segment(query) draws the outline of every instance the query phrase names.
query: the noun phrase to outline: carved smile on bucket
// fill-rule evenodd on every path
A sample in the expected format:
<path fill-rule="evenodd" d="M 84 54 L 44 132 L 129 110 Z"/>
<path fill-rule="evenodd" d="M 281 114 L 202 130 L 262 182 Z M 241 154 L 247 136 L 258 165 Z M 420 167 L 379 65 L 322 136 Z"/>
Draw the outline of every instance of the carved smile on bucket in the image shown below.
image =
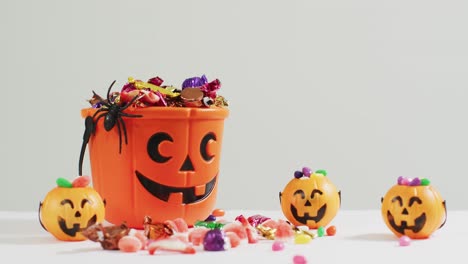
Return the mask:
<path fill-rule="evenodd" d="M 89 219 L 87 224 L 86 227 L 82 228 L 81 227 L 79 223 L 75 223 L 72 228 L 68 228 L 66 222 L 63 218 L 59 216 L 58 219 L 59 226 L 62 231 L 66 234 L 72 237 L 76 236 L 76 233 L 82 230 L 95 224 L 96 224 L 97 220 L 97 216 L 95 215 Z"/>
<path fill-rule="evenodd" d="M 403 235 L 405 234 L 405 230 L 410 230 L 414 232 L 415 233 L 417 233 L 422 230 L 426 222 L 426 215 L 427 214 L 423 213 L 418 217 L 414 219 L 414 224 L 413 226 L 409 226 L 407 222 L 408 221 L 401 221 L 401 225 L 397 225 L 395 222 L 394 216 L 389 212 L 391 211 L 387 211 L 387 218 L 390 224 L 394 230 Z"/>
<path fill-rule="evenodd" d="M 206 198 L 210 195 L 214 188 L 216 182 L 217 176 L 213 177 L 213 179 L 203 185 L 188 187 L 176 187 L 164 185 L 151 180 L 138 171 L 134 171 L 139 181 L 145 189 L 155 197 L 165 202 L 169 202 L 169 200 L 173 200 L 172 196 L 181 196 L 182 204 L 189 204 L 198 202 Z M 202 193 L 197 192 L 197 190 L 204 190 Z"/>
<path fill-rule="evenodd" d="M 315 216 L 310 216 L 308 212 L 305 212 L 302 217 L 298 215 L 297 208 L 293 205 L 291 203 L 290 210 L 294 218 L 299 222 L 305 225 L 306 225 L 309 220 L 313 221 L 317 223 L 323 218 L 326 212 L 326 209 L 327 205 L 325 204 L 317 211 L 317 215 Z"/>

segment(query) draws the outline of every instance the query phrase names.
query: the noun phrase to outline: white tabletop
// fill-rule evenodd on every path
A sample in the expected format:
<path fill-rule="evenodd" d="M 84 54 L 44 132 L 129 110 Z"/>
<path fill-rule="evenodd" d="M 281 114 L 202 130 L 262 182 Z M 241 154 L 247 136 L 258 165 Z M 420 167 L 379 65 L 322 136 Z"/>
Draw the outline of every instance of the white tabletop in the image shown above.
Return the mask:
<path fill-rule="evenodd" d="M 287 244 L 283 251 L 274 252 L 271 248 L 273 241 L 269 240 L 261 240 L 256 244 L 242 244 L 235 248 L 220 252 L 212 252 L 204 251 L 200 248 L 194 255 L 188 255 L 171 252 L 159 252 L 155 255 L 149 255 L 147 251 L 141 251 L 134 253 L 125 253 L 118 251 L 103 250 L 99 243 L 90 241 L 72 242 L 59 241 L 42 229 L 37 218 L 37 212 L 0 212 L 0 255 L 2 259 L 12 259 L 19 263 L 42 260 L 46 263 L 84 263 L 88 261 L 95 263 L 210 263 L 292 263 L 293 256 L 297 254 L 305 256 L 309 263 L 373 263 L 443 263 L 450 259 L 462 263 L 467 255 L 468 245 L 466 241 L 468 237 L 468 211 L 449 211 L 446 225 L 441 229 L 435 232 L 431 238 L 423 240 L 413 240 L 410 246 L 404 247 L 399 246 L 398 239 L 388 230 L 380 216 L 380 212 L 376 210 L 368 211 L 347 211 L 341 210 L 331 224 L 336 226 L 337 232 L 335 236 L 318 237 L 308 244 Z M 227 210 L 225 220 L 232 220 L 241 214 L 247 217 L 256 214 L 260 214 L 275 219 L 285 219 L 281 212 L 275 211 Z"/>

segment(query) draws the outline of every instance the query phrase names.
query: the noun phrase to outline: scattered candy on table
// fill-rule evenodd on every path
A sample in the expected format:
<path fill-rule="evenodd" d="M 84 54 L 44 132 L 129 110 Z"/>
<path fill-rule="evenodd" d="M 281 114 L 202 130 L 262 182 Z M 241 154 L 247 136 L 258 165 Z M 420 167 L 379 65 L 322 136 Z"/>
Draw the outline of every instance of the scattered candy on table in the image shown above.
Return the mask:
<path fill-rule="evenodd" d="M 229 239 L 230 245 L 233 249 L 234 248 L 241 244 L 241 240 L 238 235 L 234 232 L 225 232 L 225 234 Z"/>
<path fill-rule="evenodd" d="M 314 231 L 305 226 L 294 226 L 289 222 L 282 219 L 275 220 L 269 217 L 257 214 L 247 217 L 240 215 L 236 217 L 234 221 L 224 223 L 200 221 L 190 229 L 182 218 L 170 219 L 163 222 L 154 222 L 148 215 L 143 219 L 143 230 L 130 229 L 124 223 L 120 225 L 108 225 L 96 224 L 86 229 L 82 232 L 89 240 L 100 243 L 104 250 L 119 250 L 127 253 L 145 250 L 151 255 L 161 254 L 165 251 L 176 252 L 187 254 L 194 254 L 198 251 L 222 251 L 234 249 L 243 243 L 250 244 L 255 244 L 260 240 L 272 240 L 271 251 L 282 251 L 287 243 L 298 244 L 307 244 L 317 237 L 328 235 L 323 227 Z M 327 230 L 336 230 L 335 226 L 330 226 Z M 323 232 L 322 236 L 317 232 Z M 250 222 L 257 225 L 252 226 Z"/>
<path fill-rule="evenodd" d="M 336 233 L 336 228 L 333 224 L 332 226 L 329 226 L 326 230 L 327 235 L 330 236 L 334 236 Z"/>
<path fill-rule="evenodd" d="M 95 242 L 99 242 L 104 250 L 118 250 L 119 246 L 118 244 L 121 238 L 126 236 L 129 234 L 130 230 L 124 223 L 120 225 L 113 225 L 105 226 L 100 223 L 89 227 L 82 231 L 83 235 L 90 240 Z"/>
<path fill-rule="evenodd" d="M 227 238 L 224 231 L 221 229 L 214 229 L 210 230 L 206 233 L 204 238 L 203 243 L 204 250 L 209 251 L 222 251 L 227 249 L 229 244 L 227 241 Z"/>
<path fill-rule="evenodd" d="M 135 252 L 139 251 L 142 247 L 143 246 L 141 240 L 134 236 L 132 236 L 126 235 L 128 236 L 121 237 L 119 241 L 118 242 L 118 247 L 121 251 L 126 252 Z"/>
<path fill-rule="evenodd" d="M 284 243 L 281 241 L 277 240 L 273 242 L 272 246 L 272 250 L 275 251 L 282 251 L 285 247 Z"/>
<path fill-rule="evenodd" d="M 149 254 L 154 255 L 156 251 L 167 251 L 178 252 L 186 254 L 195 254 L 196 252 L 195 248 L 189 243 L 182 241 L 178 239 L 170 238 L 164 238 L 150 243 L 148 246 L 148 250 Z"/>
<path fill-rule="evenodd" d="M 270 220 L 270 218 L 262 215 L 257 214 L 252 216 L 251 216 L 247 218 L 247 220 L 251 226 L 255 227 L 260 224 L 268 220 Z"/>
<path fill-rule="evenodd" d="M 325 234 L 325 230 L 323 226 L 321 226 L 317 229 L 317 233 L 319 237 L 323 237 Z"/>
<path fill-rule="evenodd" d="M 204 227 L 198 227 L 196 228 L 195 228 L 189 233 L 188 238 L 189 242 L 190 242 L 195 246 L 201 245 L 206 234 L 211 229 Z"/>
<path fill-rule="evenodd" d="M 174 230 L 166 223 L 153 223 L 151 217 L 147 216 L 146 216 L 144 220 L 144 232 L 148 239 L 152 240 L 156 240 L 165 238 L 169 237 L 174 234 Z"/>
<path fill-rule="evenodd" d="M 409 236 L 404 235 L 400 237 L 399 240 L 399 245 L 402 246 L 409 246 L 411 242 L 411 238 L 407 237 Z"/>
<path fill-rule="evenodd" d="M 295 255 L 293 258 L 293 263 L 296 264 L 306 264 L 307 262 L 306 258 L 302 255 Z"/>
<path fill-rule="evenodd" d="M 294 240 L 295 244 L 305 244 L 309 243 L 312 239 L 312 237 L 303 233 L 301 234 L 296 234 L 295 238 Z"/>
<path fill-rule="evenodd" d="M 217 217 L 221 217 L 225 215 L 225 211 L 222 209 L 216 208 L 218 209 L 214 209 L 212 213 L 213 216 Z"/>

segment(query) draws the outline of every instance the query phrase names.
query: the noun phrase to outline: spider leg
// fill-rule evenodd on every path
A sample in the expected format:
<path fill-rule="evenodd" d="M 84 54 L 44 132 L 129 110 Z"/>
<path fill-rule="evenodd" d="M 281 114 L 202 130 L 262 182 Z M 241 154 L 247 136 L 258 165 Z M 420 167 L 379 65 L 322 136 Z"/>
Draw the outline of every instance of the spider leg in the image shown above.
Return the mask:
<path fill-rule="evenodd" d="M 97 118 L 95 121 L 96 126 L 97 125 L 99 120 L 100 119 L 108 114 L 106 113 L 101 113 Z M 94 118 L 94 117 L 96 114 L 93 116 L 93 120 Z"/>
<path fill-rule="evenodd" d="M 118 130 L 119 138 L 119 154 L 121 153 L 122 145 L 122 139 L 121 130 L 121 126 L 120 121 L 121 123 L 121 118 L 119 115 L 117 122 L 116 121 Z M 125 125 L 123 124 L 122 124 L 123 126 Z M 125 139 L 126 141 L 126 138 Z"/>
<path fill-rule="evenodd" d="M 126 109 L 134 103 L 138 98 L 139 97 L 141 96 L 137 95 L 133 98 L 133 99 L 120 109 L 122 111 Z"/>
<path fill-rule="evenodd" d="M 107 97 L 107 101 L 110 103 L 111 102 L 110 97 L 110 93 L 111 89 L 115 83 L 117 81 L 115 80 L 114 80 L 109 87 L 107 92 L 107 96 L 105 97 Z"/>
<path fill-rule="evenodd" d="M 102 113 L 105 109 L 99 109 L 92 117 L 90 116 L 86 117 L 85 122 L 85 131 L 83 137 L 83 141 L 79 159 L 79 176 L 82 176 L 82 166 L 86 147 L 92 134 L 94 134 L 96 125 L 98 122 L 100 118 L 104 117 L 108 113 Z M 101 113 L 95 121 L 94 120 L 95 116 L 99 114 L 100 113 Z"/>
<path fill-rule="evenodd" d="M 85 130 L 84 132 L 82 145 L 79 158 L 79 176 L 82 176 L 82 166 L 86 147 L 92 134 L 94 133 L 95 129 L 95 124 L 92 117 L 91 116 L 87 116 L 85 120 Z"/>
<path fill-rule="evenodd" d="M 116 123 L 121 123 L 122 125 L 124 136 L 126 146 L 128 144 L 127 135 L 126 125 L 125 125 L 124 121 L 121 116 L 118 116 L 118 122 Z"/>
<path fill-rule="evenodd" d="M 94 118 L 100 113 L 106 109 L 100 108 L 99 108 L 92 117 L 94 121 Z"/>
<path fill-rule="evenodd" d="M 130 117 L 142 117 L 143 115 L 128 114 L 128 113 L 121 112 L 121 114 L 120 112 L 121 116 Z"/>

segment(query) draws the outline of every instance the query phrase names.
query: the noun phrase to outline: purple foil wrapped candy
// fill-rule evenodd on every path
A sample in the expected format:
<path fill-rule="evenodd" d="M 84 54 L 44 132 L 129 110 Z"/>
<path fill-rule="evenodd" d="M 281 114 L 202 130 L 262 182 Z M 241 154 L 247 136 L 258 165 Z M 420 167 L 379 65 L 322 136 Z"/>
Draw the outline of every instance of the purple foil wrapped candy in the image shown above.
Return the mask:
<path fill-rule="evenodd" d="M 203 75 L 200 77 L 195 77 L 189 78 L 184 81 L 182 85 L 182 89 L 192 87 L 199 87 L 204 85 L 208 82 L 206 77 L 207 76 Z"/>
<path fill-rule="evenodd" d="M 266 221 L 270 219 L 270 217 L 268 217 L 259 214 L 253 215 L 247 218 L 248 223 L 254 227 L 256 227 Z"/>
<path fill-rule="evenodd" d="M 201 89 L 205 94 L 205 95 L 210 97 L 214 99 L 215 97 L 216 99 L 217 93 L 216 95 L 217 90 L 219 90 L 221 86 L 221 81 L 220 83 L 219 79 L 216 79 L 212 81 L 208 83 L 207 83 L 201 87 Z"/>
<path fill-rule="evenodd" d="M 213 229 L 209 231 L 208 231 L 205 236 L 203 242 L 204 250 L 209 251 L 223 251 L 225 250 L 226 238 L 224 231 L 220 229 Z"/>

